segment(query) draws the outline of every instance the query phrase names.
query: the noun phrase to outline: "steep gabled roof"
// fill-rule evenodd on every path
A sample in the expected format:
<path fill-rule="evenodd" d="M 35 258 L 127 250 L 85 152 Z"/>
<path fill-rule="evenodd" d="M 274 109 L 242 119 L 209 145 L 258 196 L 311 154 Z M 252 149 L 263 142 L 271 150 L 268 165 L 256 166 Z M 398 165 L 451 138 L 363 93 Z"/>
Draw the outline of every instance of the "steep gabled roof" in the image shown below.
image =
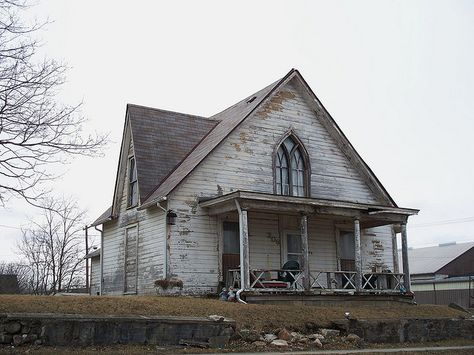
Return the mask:
<path fill-rule="evenodd" d="M 338 126 L 329 113 L 321 103 L 299 72 L 295 69 L 291 69 L 289 73 L 279 80 L 261 90 L 211 118 L 221 121 L 196 147 L 183 161 L 155 190 L 142 205 L 141 208 L 147 208 L 172 192 L 205 158 L 228 136 L 248 117 L 260 107 L 276 93 L 278 89 L 291 80 L 296 77 L 303 86 L 310 98 L 310 104 L 323 110 L 324 114 L 325 126 L 346 154 L 350 156 L 357 169 L 362 175 L 372 191 L 382 197 L 386 204 L 390 206 L 397 207 L 397 205 L 369 167 L 357 152 Z"/>
<path fill-rule="evenodd" d="M 129 104 L 127 108 L 130 122 L 134 148 L 134 152 L 137 168 L 137 176 L 141 203 L 145 200 L 161 182 L 186 156 L 192 149 L 219 122 L 196 116 Z"/>
<path fill-rule="evenodd" d="M 470 242 L 466 243 L 462 243 L 442 244 L 438 246 L 410 249 L 408 253 L 409 257 L 410 274 L 414 275 L 419 274 L 434 274 L 446 265 L 474 247 L 474 242 Z M 399 256 L 400 260 L 400 266 L 401 264 L 401 256 Z"/>
<path fill-rule="evenodd" d="M 116 179 L 112 207 L 108 217 L 105 211 L 101 218 L 115 217 L 118 213 L 118 207 L 124 184 L 124 172 L 127 165 L 129 139 L 133 142 L 133 146 L 136 165 L 139 196 L 140 202 L 144 201 L 153 190 L 186 156 L 194 147 L 218 122 L 197 116 L 136 105 L 128 103 L 125 117 L 125 121 Z"/>
<path fill-rule="evenodd" d="M 381 201 L 388 206 L 398 207 L 372 171 L 360 156 L 306 82 L 296 68 L 292 70 L 282 78 L 225 110 L 208 118 L 128 104 L 122 146 L 120 155 L 122 160 L 126 150 L 125 144 L 127 134 L 131 134 L 135 152 L 140 200 L 141 204 L 140 209 L 149 207 L 168 195 L 224 140 L 247 118 L 266 102 L 284 85 L 296 77 L 306 94 L 310 105 L 322 113 L 321 118 L 326 129 L 345 153 L 355 165 L 372 191 L 381 197 Z M 118 212 L 115 208 L 108 210 L 94 222 L 94 225 L 100 224 Z M 121 166 L 119 161 L 113 207 L 117 204 L 119 183 Z"/>

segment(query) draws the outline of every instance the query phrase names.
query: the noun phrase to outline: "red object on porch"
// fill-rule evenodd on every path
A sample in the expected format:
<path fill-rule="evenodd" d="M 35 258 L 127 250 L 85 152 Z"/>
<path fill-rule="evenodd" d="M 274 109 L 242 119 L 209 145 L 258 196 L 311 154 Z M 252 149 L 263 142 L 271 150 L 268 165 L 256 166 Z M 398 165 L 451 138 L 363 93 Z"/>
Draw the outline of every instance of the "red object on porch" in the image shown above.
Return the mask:
<path fill-rule="evenodd" d="M 252 287 L 257 288 L 280 288 L 285 289 L 289 287 L 287 282 L 277 281 L 259 281 Z"/>

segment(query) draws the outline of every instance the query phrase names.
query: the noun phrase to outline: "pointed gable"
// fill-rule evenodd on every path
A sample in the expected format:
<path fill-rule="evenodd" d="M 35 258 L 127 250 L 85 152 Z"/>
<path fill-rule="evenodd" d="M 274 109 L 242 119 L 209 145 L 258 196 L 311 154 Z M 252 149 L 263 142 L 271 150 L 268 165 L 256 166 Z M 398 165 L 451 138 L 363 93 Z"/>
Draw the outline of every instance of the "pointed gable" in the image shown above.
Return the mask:
<path fill-rule="evenodd" d="M 320 121 L 321 129 L 333 145 L 327 149 L 339 151 L 339 158 L 345 162 L 340 163 L 341 172 L 340 176 L 334 175 L 325 176 L 320 174 L 326 185 L 333 188 L 329 188 L 324 198 L 355 200 L 360 200 L 359 196 L 351 197 L 350 190 L 345 193 L 336 193 L 331 196 L 331 192 L 341 192 L 345 187 L 344 168 L 354 177 L 352 184 L 356 185 L 355 190 L 361 191 L 364 196 L 375 195 L 367 201 L 395 207 L 395 203 L 367 165 L 359 155 L 297 70 L 292 69 L 285 77 L 261 90 L 211 118 L 221 120 L 216 126 L 196 147 L 170 175 L 163 181 L 144 203 L 142 207 L 146 208 L 172 192 L 209 154 L 248 118 L 254 114 L 258 115 L 277 110 L 283 101 L 291 99 L 293 94 L 281 89 L 291 81 L 293 85 L 299 86 L 309 111 Z M 327 165 L 330 169 L 337 169 L 337 166 L 331 167 Z"/>

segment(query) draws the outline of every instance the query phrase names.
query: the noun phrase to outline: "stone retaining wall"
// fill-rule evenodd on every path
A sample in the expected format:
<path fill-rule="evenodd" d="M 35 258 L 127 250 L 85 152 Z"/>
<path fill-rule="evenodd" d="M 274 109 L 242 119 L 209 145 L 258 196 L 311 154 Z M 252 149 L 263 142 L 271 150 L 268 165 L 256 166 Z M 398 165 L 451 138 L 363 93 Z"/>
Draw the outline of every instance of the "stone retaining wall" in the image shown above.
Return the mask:
<path fill-rule="evenodd" d="M 338 328 L 348 333 L 353 333 L 364 339 L 364 341 L 374 343 L 393 343 L 416 342 L 436 341 L 452 339 L 474 339 L 474 319 L 411 319 L 389 320 L 352 320 L 334 323 Z"/>
<path fill-rule="evenodd" d="M 156 317 L 134 316 L 102 316 L 55 314 L 0 314 L 0 344 L 11 344 L 17 346 L 22 344 L 51 345 L 82 345 L 141 344 L 176 345 L 182 342 L 207 344 L 212 347 L 219 347 L 224 345 L 235 332 L 235 321 L 221 318 L 214 320 L 208 318 L 186 317 Z"/>

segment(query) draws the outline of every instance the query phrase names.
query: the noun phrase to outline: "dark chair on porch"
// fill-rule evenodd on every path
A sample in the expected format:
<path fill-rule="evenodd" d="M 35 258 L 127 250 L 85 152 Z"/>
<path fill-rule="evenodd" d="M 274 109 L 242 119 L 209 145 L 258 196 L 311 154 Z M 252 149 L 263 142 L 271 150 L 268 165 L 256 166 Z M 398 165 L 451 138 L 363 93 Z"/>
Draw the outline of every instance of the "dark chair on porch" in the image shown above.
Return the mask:
<path fill-rule="evenodd" d="M 283 265 L 282 269 L 283 270 L 278 272 L 278 281 L 288 282 L 290 285 L 291 288 L 296 281 L 295 277 L 298 275 L 300 268 L 299 262 L 295 260 L 289 260 Z"/>

